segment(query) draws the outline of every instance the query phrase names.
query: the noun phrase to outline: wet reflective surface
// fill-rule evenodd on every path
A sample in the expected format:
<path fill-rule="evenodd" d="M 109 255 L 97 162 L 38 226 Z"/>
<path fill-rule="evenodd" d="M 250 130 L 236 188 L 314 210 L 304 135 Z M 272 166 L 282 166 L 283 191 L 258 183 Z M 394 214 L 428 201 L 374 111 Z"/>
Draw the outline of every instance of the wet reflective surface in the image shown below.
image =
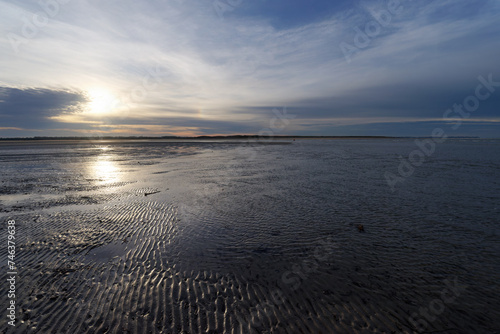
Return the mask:
<path fill-rule="evenodd" d="M 0 211 L 2 220 L 15 219 L 19 227 L 19 264 L 24 274 L 19 287 L 23 330 L 56 331 L 65 324 L 78 332 L 108 331 L 118 334 L 124 327 L 131 332 L 199 333 L 216 332 L 294 333 L 407 332 L 442 331 L 452 333 L 490 333 L 500 330 L 500 266 L 499 255 L 500 167 L 500 140 L 450 140 L 436 146 L 435 151 L 405 177 L 398 170 L 402 160 L 417 148 L 412 140 L 299 140 L 275 145 L 240 142 L 180 142 L 148 141 L 136 142 L 0 143 L 1 190 Z M 400 178 L 392 192 L 386 171 Z M 57 316 L 49 310 L 60 310 Z"/>

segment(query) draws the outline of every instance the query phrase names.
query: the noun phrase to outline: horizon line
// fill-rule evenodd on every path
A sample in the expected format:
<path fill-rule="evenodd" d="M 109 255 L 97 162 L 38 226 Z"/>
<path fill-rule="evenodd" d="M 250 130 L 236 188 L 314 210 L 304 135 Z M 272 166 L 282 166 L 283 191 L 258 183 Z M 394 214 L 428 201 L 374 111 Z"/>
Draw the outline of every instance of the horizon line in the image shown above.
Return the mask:
<path fill-rule="evenodd" d="M 19 141 L 24 140 L 28 141 L 49 140 L 113 140 L 140 139 L 144 140 L 161 139 L 196 139 L 200 140 L 221 139 L 251 139 L 258 138 L 262 140 L 285 139 L 350 139 L 348 138 L 355 139 L 395 139 L 428 138 L 433 138 L 430 136 L 381 136 L 359 135 L 292 135 L 279 135 L 273 136 L 251 135 L 201 135 L 199 136 L 43 136 L 21 137 L 0 137 L 0 141 Z M 460 136 L 448 136 L 447 139 L 500 139 L 499 137 Z"/>

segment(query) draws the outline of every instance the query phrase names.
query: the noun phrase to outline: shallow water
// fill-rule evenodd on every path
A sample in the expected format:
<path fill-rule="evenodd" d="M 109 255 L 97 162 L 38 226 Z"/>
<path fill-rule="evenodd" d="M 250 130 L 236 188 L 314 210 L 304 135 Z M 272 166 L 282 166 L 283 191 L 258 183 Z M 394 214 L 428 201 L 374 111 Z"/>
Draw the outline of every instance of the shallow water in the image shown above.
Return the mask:
<path fill-rule="evenodd" d="M 138 141 L 51 142 L 0 142 L 0 220 L 16 220 L 17 308 L 17 332 L 67 332 L 260 333 L 304 333 L 401 332 L 494 333 L 500 331 L 500 266 L 499 255 L 500 185 L 500 140 L 449 140 L 436 146 L 434 152 L 391 190 L 384 173 L 399 175 L 400 156 L 406 159 L 417 147 L 412 139 L 345 140 L 301 140 L 276 143 Z M 6 245 L 6 224 L 2 224 L 0 243 Z M 16 333 L 1 316 L 0 327 Z M 6 295 L 9 287 L 2 285 L 0 294 Z M 2 247 L 0 255 L 6 259 L 7 249 Z"/>

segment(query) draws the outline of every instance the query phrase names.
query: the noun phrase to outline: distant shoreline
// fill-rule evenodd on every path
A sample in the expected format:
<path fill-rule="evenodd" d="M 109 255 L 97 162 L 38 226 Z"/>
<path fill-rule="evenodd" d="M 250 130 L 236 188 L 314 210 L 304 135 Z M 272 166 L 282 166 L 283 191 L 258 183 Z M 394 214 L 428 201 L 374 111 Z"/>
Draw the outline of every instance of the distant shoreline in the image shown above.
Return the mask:
<path fill-rule="evenodd" d="M 254 135 L 229 135 L 227 136 L 198 136 L 192 137 L 170 136 L 151 137 L 141 136 L 106 136 L 84 137 L 20 137 L 4 138 L 0 137 L 0 141 L 65 141 L 72 140 L 85 141 L 108 140 L 229 140 L 235 140 L 239 139 L 244 140 L 258 139 L 265 140 L 294 139 L 401 139 L 424 138 L 430 138 L 428 137 L 414 137 L 410 136 L 406 137 L 394 136 L 291 136 L 271 136 L 273 137 Z M 496 139 L 494 138 L 485 138 L 474 136 L 450 136 L 449 139 Z"/>

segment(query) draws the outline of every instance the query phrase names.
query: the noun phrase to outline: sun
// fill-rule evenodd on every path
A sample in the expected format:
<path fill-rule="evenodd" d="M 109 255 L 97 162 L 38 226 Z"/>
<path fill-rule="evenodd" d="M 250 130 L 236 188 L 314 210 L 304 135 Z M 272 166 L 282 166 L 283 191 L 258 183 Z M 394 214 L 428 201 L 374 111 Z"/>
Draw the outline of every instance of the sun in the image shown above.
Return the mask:
<path fill-rule="evenodd" d="M 89 102 L 87 104 L 88 113 L 97 115 L 110 113 L 112 111 L 114 103 L 116 99 L 111 93 L 104 89 L 93 89 L 88 91 Z"/>

